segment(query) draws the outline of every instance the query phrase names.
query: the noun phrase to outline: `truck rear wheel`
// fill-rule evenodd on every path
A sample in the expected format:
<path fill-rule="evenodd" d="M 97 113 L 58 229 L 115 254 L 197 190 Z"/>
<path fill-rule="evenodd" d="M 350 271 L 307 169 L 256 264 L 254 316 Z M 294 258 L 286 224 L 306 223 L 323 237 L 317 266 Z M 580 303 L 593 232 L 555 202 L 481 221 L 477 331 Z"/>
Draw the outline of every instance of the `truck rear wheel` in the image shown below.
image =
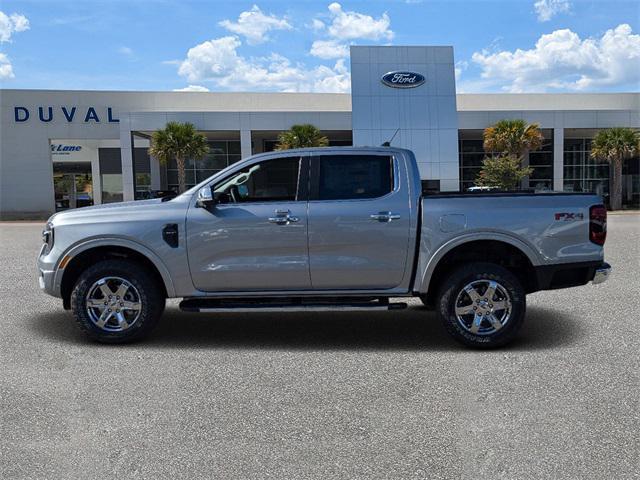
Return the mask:
<path fill-rule="evenodd" d="M 101 261 L 90 267 L 82 273 L 76 283 L 71 296 L 71 307 L 76 322 L 82 331 L 93 340 L 104 343 L 124 343 L 140 339 L 150 332 L 161 316 L 165 305 L 165 299 L 161 288 L 153 277 L 145 271 L 141 265 L 127 260 L 110 259 Z"/>
<path fill-rule="evenodd" d="M 449 334 L 456 340 L 465 345 L 477 348 L 493 348 L 507 344 L 514 338 L 523 324 L 526 308 L 526 294 L 517 277 L 501 266 L 489 263 L 473 263 L 459 268 L 451 273 L 444 282 L 437 299 L 437 308 L 439 316 Z"/>

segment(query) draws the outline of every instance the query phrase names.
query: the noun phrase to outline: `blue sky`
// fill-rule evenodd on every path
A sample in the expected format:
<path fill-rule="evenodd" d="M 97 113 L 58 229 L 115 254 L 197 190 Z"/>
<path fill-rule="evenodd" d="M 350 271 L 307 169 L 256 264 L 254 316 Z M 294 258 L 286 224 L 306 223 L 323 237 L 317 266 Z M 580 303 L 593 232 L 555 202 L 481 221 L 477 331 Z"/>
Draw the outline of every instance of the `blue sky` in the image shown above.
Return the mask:
<path fill-rule="evenodd" d="M 454 45 L 458 92 L 599 92 L 640 90 L 640 2 L 634 1 L 525 0 L 501 1 L 435 1 L 423 0 L 318 2 L 314 1 L 181 1 L 167 0 L 59 1 L 3 0 L 0 4 L 0 83 L 3 88 L 146 90 L 275 91 L 347 92 L 349 88 L 348 45 Z"/>

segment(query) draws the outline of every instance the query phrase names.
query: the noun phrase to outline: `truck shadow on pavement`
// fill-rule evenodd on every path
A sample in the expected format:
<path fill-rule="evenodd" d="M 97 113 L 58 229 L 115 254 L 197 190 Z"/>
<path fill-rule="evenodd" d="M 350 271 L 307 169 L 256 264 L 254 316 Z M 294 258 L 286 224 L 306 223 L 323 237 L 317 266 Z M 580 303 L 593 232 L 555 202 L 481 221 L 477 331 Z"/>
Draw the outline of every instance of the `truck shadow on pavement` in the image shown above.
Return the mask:
<path fill-rule="evenodd" d="M 449 337 L 433 312 L 417 306 L 401 312 L 341 313 L 311 313 L 193 314 L 181 312 L 175 307 L 169 306 L 156 328 L 147 339 L 134 344 L 135 348 L 182 348 L 186 347 L 207 349 L 222 348 L 299 350 L 428 350 L 435 351 L 464 349 Z M 533 306 L 528 309 L 527 317 L 518 338 L 502 350 L 525 351 L 563 347 L 576 342 L 583 336 L 582 327 L 578 319 L 565 313 Z M 77 329 L 69 311 L 33 316 L 32 328 L 36 333 L 53 341 L 78 344 L 89 343 Z M 104 348 L 129 348 L 121 347 L 105 346 Z"/>

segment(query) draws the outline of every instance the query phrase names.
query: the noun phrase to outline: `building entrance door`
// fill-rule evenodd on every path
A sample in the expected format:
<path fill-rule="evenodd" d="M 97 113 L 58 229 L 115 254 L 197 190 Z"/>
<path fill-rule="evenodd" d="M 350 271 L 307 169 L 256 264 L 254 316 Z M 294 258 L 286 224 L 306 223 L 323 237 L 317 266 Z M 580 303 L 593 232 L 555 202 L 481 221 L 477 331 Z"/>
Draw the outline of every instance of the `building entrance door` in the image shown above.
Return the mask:
<path fill-rule="evenodd" d="M 72 208 L 90 206 L 94 204 L 91 166 L 91 162 L 53 162 L 53 176 L 56 212 Z"/>

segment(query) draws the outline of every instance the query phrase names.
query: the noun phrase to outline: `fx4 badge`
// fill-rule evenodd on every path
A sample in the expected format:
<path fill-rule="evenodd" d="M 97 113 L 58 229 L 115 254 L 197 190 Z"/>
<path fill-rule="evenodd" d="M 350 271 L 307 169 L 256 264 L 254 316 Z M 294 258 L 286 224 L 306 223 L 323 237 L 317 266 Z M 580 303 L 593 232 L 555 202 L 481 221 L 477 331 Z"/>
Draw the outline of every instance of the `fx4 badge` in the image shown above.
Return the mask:
<path fill-rule="evenodd" d="M 571 221 L 581 220 L 585 219 L 583 213 L 567 212 L 558 212 L 560 213 L 555 213 L 555 220 L 558 221 Z"/>

